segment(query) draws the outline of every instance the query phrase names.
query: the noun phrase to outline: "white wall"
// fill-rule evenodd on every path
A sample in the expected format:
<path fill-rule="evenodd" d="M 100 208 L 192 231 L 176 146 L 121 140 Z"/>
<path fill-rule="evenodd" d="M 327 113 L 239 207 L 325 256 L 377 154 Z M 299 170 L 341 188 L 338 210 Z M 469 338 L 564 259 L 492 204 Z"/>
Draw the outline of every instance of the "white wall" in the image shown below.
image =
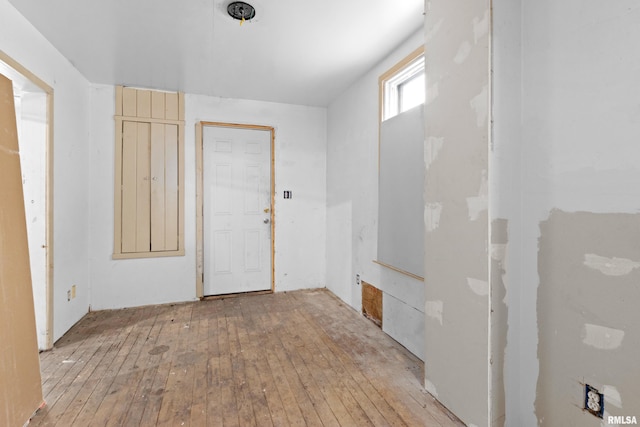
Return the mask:
<path fill-rule="evenodd" d="M 424 43 L 424 33 L 420 29 L 404 42 L 386 58 L 374 67 L 328 106 L 327 181 L 327 287 L 339 297 L 358 311 L 362 308 L 361 287 L 356 284 L 355 275 L 360 274 L 362 279 L 383 291 L 383 329 L 419 357 L 424 356 L 424 286 L 422 282 L 392 271 L 373 263 L 377 256 L 378 168 L 378 77 Z"/>
<path fill-rule="evenodd" d="M 245 100 L 237 100 L 187 94 L 185 98 L 185 256 L 179 257 L 124 260 L 112 260 L 113 242 L 114 107 L 114 87 L 94 84 L 92 91 L 91 199 L 91 305 L 93 309 L 103 309 L 192 300 L 196 298 L 195 157 L 195 124 L 199 121 L 213 121 L 267 125 L 275 127 L 275 172 L 276 188 L 275 217 L 275 292 L 325 286 L 325 239 L 326 220 L 325 197 L 326 155 L 326 110 L 322 108 L 298 106 Z M 285 201 L 282 196 L 283 190 L 292 190 L 293 198 Z"/>
<path fill-rule="evenodd" d="M 0 49 L 48 84 L 54 89 L 54 249 L 54 340 L 58 338 L 85 314 L 89 305 L 88 292 L 88 192 L 89 123 L 88 110 L 89 82 L 6 0 L 0 0 Z M 67 292 L 74 283 L 77 287 L 77 297 L 67 303 Z"/>

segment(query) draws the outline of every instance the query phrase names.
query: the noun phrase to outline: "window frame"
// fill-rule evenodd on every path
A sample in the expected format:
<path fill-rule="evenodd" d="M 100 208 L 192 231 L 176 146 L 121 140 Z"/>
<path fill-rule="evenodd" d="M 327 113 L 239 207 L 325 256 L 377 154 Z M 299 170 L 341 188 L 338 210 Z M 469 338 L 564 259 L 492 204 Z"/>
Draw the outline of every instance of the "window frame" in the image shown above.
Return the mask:
<path fill-rule="evenodd" d="M 381 122 L 391 118 L 400 113 L 401 99 L 399 88 L 404 84 L 414 79 L 419 75 L 424 73 L 426 78 L 424 50 L 424 46 L 420 46 L 399 62 L 379 77 L 379 121 Z"/>

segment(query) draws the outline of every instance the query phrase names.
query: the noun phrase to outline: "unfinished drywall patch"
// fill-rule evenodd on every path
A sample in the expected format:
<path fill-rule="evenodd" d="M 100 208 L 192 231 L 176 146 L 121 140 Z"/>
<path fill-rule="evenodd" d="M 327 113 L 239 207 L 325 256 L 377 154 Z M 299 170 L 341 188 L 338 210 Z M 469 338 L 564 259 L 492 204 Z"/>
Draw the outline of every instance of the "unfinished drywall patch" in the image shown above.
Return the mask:
<path fill-rule="evenodd" d="M 471 46 L 469 42 L 465 40 L 465 41 L 461 43 L 456 54 L 454 58 L 454 62 L 457 64 L 461 64 L 466 60 L 469 55 L 471 51 Z"/>
<path fill-rule="evenodd" d="M 430 104 L 438 98 L 439 94 L 439 86 L 437 82 L 436 83 L 430 84 L 428 87 L 426 96 L 425 101 L 425 105 L 429 105 Z"/>
<path fill-rule="evenodd" d="M 640 407 L 640 385 L 637 380 L 637 356 L 640 351 L 640 312 L 637 307 L 640 278 L 640 270 L 633 268 L 623 275 L 608 275 L 592 265 L 602 265 L 601 260 L 640 260 L 640 214 L 602 214 L 579 212 L 575 213 L 553 210 L 549 218 L 540 224 L 538 271 L 540 278 L 537 306 L 540 372 L 538 377 L 535 413 L 541 425 L 595 425 L 593 416 L 582 410 L 585 382 L 605 393 L 605 409 L 609 415 L 633 415 Z M 598 254 L 598 262 L 584 254 Z"/>
<path fill-rule="evenodd" d="M 443 301 L 425 301 L 425 314 L 430 318 L 438 321 L 441 326 L 443 325 Z"/>
<path fill-rule="evenodd" d="M 619 391 L 613 386 L 605 385 L 602 390 L 601 390 L 604 396 L 605 402 L 605 406 L 613 405 L 614 406 L 621 409 L 622 407 L 622 399 Z"/>
<path fill-rule="evenodd" d="M 477 45 L 480 39 L 488 34 L 490 26 L 490 14 L 487 10 L 482 18 L 474 17 L 473 22 L 474 41 Z"/>
<path fill-rule="evenodd" d="M 425 383 L 425 387 L 426 391 L 430 393 L 433 396 L 437 398 L 438 398 L 438 394 L 437 390 L 435 386 L 431 381 L 427 380 Z"/>
<path fill-rule="evenodd" d="M 425 228 L 426 232 L 431 232 L 437 229 L 439 225 L 442 208 L 442 204 L 435 202 L 433 203 L 426 203 L 424 212 L 425 220 Z"/>
<path fill-rule="evenodd" d="M 491 374 L 491 387 L 490 391 L 491 405 L 491 426 L 496 427 L 501 427 L 505 425 L 506 416 L 505 369 L 505 354 L 507 346 L 508 321 L 508 308 L 506 303 L 505 268 L 505 255 L 508 242 L 508 221 L 504 219 L 494 219 L 491 224 L 491 300 L 490 319 L 491 329 L 490 333 L 491 347 L 490 353 Z"/>
<path fill-rule="evenodd" d="M 425 41 L 428 42 L 432 40 L 432 39 L 440 30 L 444 21 L 443 17 L 442 19 L 440 19 L 436 22 L 428 26 L 427 25 L 427 30 L 425 36 Z M 430 7 L 429 6 L 430 2 L 427 2 L 427 11 Z"/>
<path fill-rule="evenodd" d="M 584 264 L 589 267 L 598 270 L 606 275 L 613 276 L 628 275 L 631 271 L 640 267 L 640 263 L 624 258 L 611 257 L 613 258 L 600 256 L 595 254 L 585 254 L 584 259 Z"/>
<path fill-rule="evenodd" d="M 488 210 L 488 188 L 487 171 L 483 169 L 480 185 L 477 196 L 467 197 L 467 206 L 469 214 L 469 218 L 472 222 L 479 218 L 481 212 Z"/>
<path fill-rule="evenodd" d="M 425 163 L 425 168 L 428 170 L 430 166 L 436 158 L 444 143 L 444 138 L 431 136 L 425 139 L 425 147 L 424 151 Z"/>
<path fill-rule="evenodd" d="M 483 296 L 488 295 L 489 291 L 489 285 L 488 281 L 472 278 L 467 278 L 467 282 L 472 291 L 478 295 Z"/>
<path fill-rule="evenodd" d="M 476 122 L 478 127 L 482 127 L 486 122 L 488 111 L 489 106 L 488 101 L 488 87 L 486 84 L 482 89 L 480 93 L 475 96 L 470 102 L 471 107 L 472 107 L 476 114 Z"/>
<path fill-rule="evenodd" d="M 588 323 L 584 325 L 583 338 L 583 343 L 601 350 L 613 350 L 620 347 L 624 338 L 625 332 L 621 330 Z"/>

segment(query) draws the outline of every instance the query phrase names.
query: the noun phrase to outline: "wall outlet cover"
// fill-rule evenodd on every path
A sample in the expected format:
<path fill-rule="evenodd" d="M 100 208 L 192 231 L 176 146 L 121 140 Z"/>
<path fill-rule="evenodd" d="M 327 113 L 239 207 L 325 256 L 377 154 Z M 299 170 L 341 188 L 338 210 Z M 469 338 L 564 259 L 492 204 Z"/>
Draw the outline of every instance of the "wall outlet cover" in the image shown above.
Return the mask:
<path fill-rule="evenodd" d="M 604 409 L 604 396 L 597 389 L 593 387 L 588 384 L 585 384 L 585 394 L 584 409 L 596 416 L 603 419 Z"/>

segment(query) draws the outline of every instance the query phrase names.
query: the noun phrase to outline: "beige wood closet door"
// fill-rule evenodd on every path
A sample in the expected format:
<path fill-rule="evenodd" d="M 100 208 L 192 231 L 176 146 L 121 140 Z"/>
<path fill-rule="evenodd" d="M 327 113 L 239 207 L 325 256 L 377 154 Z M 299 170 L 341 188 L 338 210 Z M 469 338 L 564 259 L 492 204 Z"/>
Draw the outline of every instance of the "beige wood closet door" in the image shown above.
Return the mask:
<path fill-rule="evenodd" d="M 267 290 L 271 290 L 271 226 L 270 222 L 271 190 L 271 135 L 270 131 L 206 126 L 203 131 L 203 233 L 204 255 L 204 296 Z"/>
<path fill-rule="evenodd" d="M 122 213 L 122 253 L 175 251 L 179 250 L 178 241 L 178 193 L 179 189 L 178 170 L 178 125 L 127 121 L 122 122 L 122 191 L 121 195 Z"/>

